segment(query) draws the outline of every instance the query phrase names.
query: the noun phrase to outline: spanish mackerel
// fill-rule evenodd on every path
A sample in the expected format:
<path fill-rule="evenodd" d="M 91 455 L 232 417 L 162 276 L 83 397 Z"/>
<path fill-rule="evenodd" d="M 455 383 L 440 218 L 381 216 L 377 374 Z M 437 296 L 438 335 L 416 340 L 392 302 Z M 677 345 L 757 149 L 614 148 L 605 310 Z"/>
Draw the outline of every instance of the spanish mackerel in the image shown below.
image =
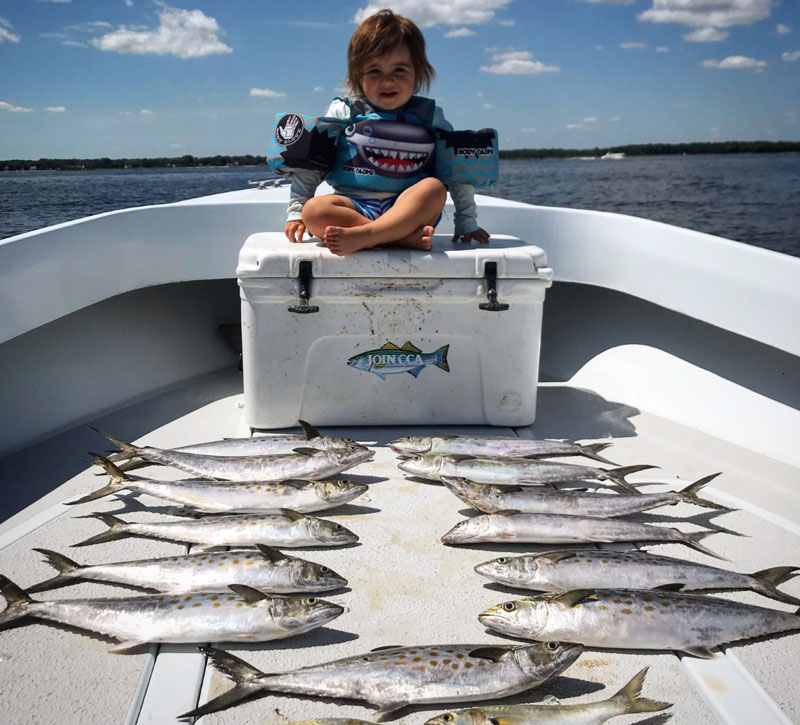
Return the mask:
<path fill-rule="evenodd" d="M 552 638 L 601 648 L 676 650 L 701 658 L 713 657 L 712 647 L 741 640 L 800 629 L 800 615 L 709 596 L 660 590 L 616 589 L 592 589 L 586 588 L 559 593 L 547 593 L 524 599 L 504 602 L 479 615 L 479 620 L 485 625 L 502 633 L 534 640 L 548 640 Z"/>
<path fill-rule="evenodd" d="M 531 646 L 507 645 L 427 645 L 411 647 L 381 647 L 364 654 L 306 667 L 280 674 L 266 674 L 227 652 L 211 648 L 201 648 L 208 656 L 211 664 L 234 681 L 235 687 L 201 706 L 179 717 L 195 717 L 228 708 L 257 693 L 266 691 L 290 694 L 363 700 L 385 714 L 412 704 L 447 702 L 463 702 L 500 698 L 538 686 L 567 668 L 582 653 L 582 646 L 548 642 Z"/>
<path fill-rule="evenodd" d="M 533 514 L 509 512 L 485 514 L 462 520 L 441 538 L 442 542 L 448 545 L 470 544 L 483 542 L 506 543 L 564 544 L 594 542 L 601 543 L 632 541 L 650 541 L 682 543 L 716 558 L 725 559 L 699 543 L 700 539 L 718 532 L 710 531 L 686 533 L 674 528 L 657 526 L 610 518 L 549 514 Z"/>
<path fill-rule="evenodd" d="M 290 453 L 299 447 L 303 447 L 324 450 L 361 445 L 348 438 L 322 436 L 316 428 L 307 422 L 300 420 L 299 423 L 303 430 L 304 434 L 274 434 L 244 438 L 230 438 L 178 447 L 169 450 L 215 456 L 259 456 Z M 108 457 L 114 462 L 119 462 L 119 468 L 125 472 L 149 465 L 150 463 L 123 451 L 117 451 Z"/>
<path fill-rule="evenodd" d="M 118 598 L 36 601 L 5 576 L 0 575 L 0 591 L 7 601 L 7 607 L 0 615 L 0 626 L 27 616 L 52 621 L 99 633 L 121 641 L 112 651 L 118 651 L 152 642 L 185 643 L 219 641 L 262 641 L 286 638 L 321 626 L 341 615 L 345 610 L 339 605 L 315 598 L 273 597 L 251 587 L 234 584 L 226 590 L 175 596 L 165 594 Z"/>
<path fill-rule="evenodd" d="M 556 551 L 512 557 L 501 557 L 474 566 L 477 573 L 499 583 L 518 588 L 545 591 L 559 591 L 590 587 L 606 587 L 617 586 L 633 589 L 648 589 L 667 585 L 680 586 L 682 591 L 739 590 L 751 590 L 785 603 L 800 606 L 800 600 L 777 589 L 777 586 L 800 573 L 800 567 L 779 566 L 747 574 L 642 551 L 622 552 L 608 550 L 586 549 Z"/>
<path fill-rule="evenodd" d="M 252 546 L 260 544 L 291 548 L 311 546 L 341 546 L 359 541 L 357 535 L 337 523 L 286 510 L 268 514 L 212 516 L 178 521 L 133 523 L 126 522 L 111 514 L 103 513 L 90 514 L 85 518 L 98 518 L 111 529 L 72 546 L 84 546 L 111 541 L 131 536 L 146 537 L 207 546 Z"/>
<path fill-rule="evenodd" d="M 441 476 L 460 477 L 478 483 L 503 485 L 550 484 L 581 480 L 609 481 L 613 485 L 631 493 L 637 493 L 637 489 L 624 479 L 626 475 L 657 467 L 650 465 L 641 465 L 604 469 L 573 464 L 521 459 L 480 458 L 467 456 L 452 456 L 432 455 L 403 460 L 398 463 L 399 468 L 407 473 L 439 481 Z"/>
<path fill-rule="evenodd" d="M 93 454 L 95 463 L 102 466 L 112 478 L 108 485 L 68 504 L 74 505 L 92 501 L 127 489 L 190 507 L 202 512 L 213 513 L 255 513 L 288 509 L 304 513 L 333 508 L 356 498 L 368 490 L 367 485 L 345 481 L 313 481 L 291 480 L 276 482 L 239 482 L 191 480 L 164 481 L 126 475 L 109 460 L 97 454 Z"/>
<path fill-rule="evenodd" d="M 622 715 L 661 711 L 672 707 L 672 703 L 656 701 L 641 697 L 641 691 L 648 668 L 645 667 L 614 695 L 609 698 L 595 702 L 572 705 L 552 704 L 484 705 L 466 710 L 460 710 L 438 716 L 426 721 L 426 725 L 600 725 L 611 718 Z"/>
<path fill-rule="evenodd" d="M 291 479 L 319 479 L 334 475 L 372 458 L 375 452 L 355 443 L 323 451 L 305 447 L 296 448 L 293 453 L 246 457 L 234 456 L 213 456 L 162 449 L 147 446 L 143 447 L 135 446 L 108 435 L 102 434 L 121 448 L 122 452 L 156 463 L 176 468 L 201 477 L 241 482 L 256 481 L 279 481 Z"/>
<path fill-rule="evenodd" d="M 617 465 L 598 454 L 613 444 L 609 442 L 583 445 L 568 441 L 544 439 L 528 439 L 511 436 L 438 435 L 436 436 L 413 436 L 399 438 L 389 442 L 389 447 L 398 454 L 428 455 L 465 455 L 481 457 L 516 458 L 570 456 L 583 456 L 606 464 Z"/>
<path fill-rule="evenodd" d="M 441 476 L 441 482 L 460 499 L 482 512 L 489 513 L 512 510 L 523 513 L 546 513 L 609 517 L 628 515 L 667 505 L 675 505 L 682 502 L 690 503 L 707 508 L 729 511 L 728 507 L 708 501 L 696 495 L 699 490 L 720 474 L 716 473 L 702 478 L 678 492 L 646 494 L 608 494 L 572 491 L 557 491 L 545 488 L 494 486 L 474 483 L 466 479 Z"/>
<path fill-rule="evenodd" d="M 223 590 L 230 584 L 242 584 L 275 594 L 285 594 L 330 591 L 347 585 L 347 580 L 327 567 L 316 563 L 288 556 L 273 548 L 258 544 L 255 551 L 230 551 L 187 555 L 93 565 L 82 565 L 57 552 L 45 549 L 34 549 L 45 557 L 45 561 L 58 570 L 59 575 L 28 588 L 28 593 L 36 593 L 72 583 L 88 580 L 113 583 L 171 593 L 187 593 L 201 591 Z"/>

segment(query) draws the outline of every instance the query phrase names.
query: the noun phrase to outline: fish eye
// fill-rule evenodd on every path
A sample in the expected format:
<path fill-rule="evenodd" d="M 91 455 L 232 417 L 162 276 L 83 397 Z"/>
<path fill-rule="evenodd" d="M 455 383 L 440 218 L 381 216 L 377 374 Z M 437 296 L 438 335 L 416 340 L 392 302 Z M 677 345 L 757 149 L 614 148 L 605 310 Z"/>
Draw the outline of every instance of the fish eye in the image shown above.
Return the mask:
<path fill-rule="evenodd" d="M 559 649 L 560 647 L 560 643 L 551 641 L 552 642 L 547 642 L 545 646 L 549 651 L 555 651 Z"/>
<path fill-rule="evenodd" d="M 504 610 L 508 612 L 512 612 L 516 610 L 517 607 L 515 602 L 514 602 L 508 601 L 510 602 L 506 602 L 502 605 Z"/>
<path fill-rule="evenodd" d="M 454 719 L 454 715 L 447 713 L 449 714 L 444 714 L 441 718 L 443 722 L 450 722 Z"/>
<path fill-rule="evenodd" d="M 322 573 L 328 573 L 331 571 L 326 567 L 321 565 L 319 571 Z"/>
<path fill-rule="evenodd" d="M 343 527 L 339 524 L 335 524 L 334 526 L 334 530 L 339 531 L 343 529 Z"/>
<path fill-rule="evenodd" d="M 319 599 L 312 597 L 304 599 L 304 603 L 308 606 L 312 606 L 317 604 Z"/>
<path fill-rule="evenodd" d="M 508 561 L 509 560 L 505 557 L 501 557 L 496 560 L 496 562 L 502 564 L 506 564 Z"/>

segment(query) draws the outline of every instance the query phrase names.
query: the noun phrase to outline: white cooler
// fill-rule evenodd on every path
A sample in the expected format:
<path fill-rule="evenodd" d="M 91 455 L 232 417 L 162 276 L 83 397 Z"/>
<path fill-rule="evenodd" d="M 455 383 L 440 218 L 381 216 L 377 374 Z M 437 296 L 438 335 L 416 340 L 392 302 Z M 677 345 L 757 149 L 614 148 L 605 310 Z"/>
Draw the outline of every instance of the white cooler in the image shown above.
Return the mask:
<path fill-rule="evenodd" d="M 523 426 L 534 422 L 543 300 L 553 276 L 542 249 L 512 237 L 493 235 L 490 245 L 457 244 L 436 236 L 432 253 L 384 247 L 337 258 L 317 242 L 289 243 L 282 233 L 261 233 L 250 236 L 241 249 L 237 273 L 241 292 L 245 419 L 251 428 L 266 429 L 294 426 L 300 418 L 317 425 L 468 424 Z"/>

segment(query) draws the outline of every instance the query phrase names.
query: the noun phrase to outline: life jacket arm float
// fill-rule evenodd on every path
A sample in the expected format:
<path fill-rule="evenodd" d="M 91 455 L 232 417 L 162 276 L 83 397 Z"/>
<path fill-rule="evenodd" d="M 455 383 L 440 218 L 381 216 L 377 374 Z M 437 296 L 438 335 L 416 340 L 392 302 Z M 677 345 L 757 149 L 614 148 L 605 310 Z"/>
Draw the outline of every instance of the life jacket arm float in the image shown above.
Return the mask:
<path fill-rule="evenodd" d="M 475 186 L 489 186 L 497 181 L 499 173 L 498 135 L 495 129 L 452 131 L 436 128 L 435 176 L 446 185 L 466 183 Z"/>
<path fill-rule="evenodd" d="M 348 120 L 331 117 L 315 117 L 294 113 L 276 114 L 267 154 L 267 162 L 271 170 L 281 176 L 290 175 L 295 169 L 305 169 L 318 171 L 325 175 L 334 168 L 337 156 L 337 139 L 348 124 Z"/>

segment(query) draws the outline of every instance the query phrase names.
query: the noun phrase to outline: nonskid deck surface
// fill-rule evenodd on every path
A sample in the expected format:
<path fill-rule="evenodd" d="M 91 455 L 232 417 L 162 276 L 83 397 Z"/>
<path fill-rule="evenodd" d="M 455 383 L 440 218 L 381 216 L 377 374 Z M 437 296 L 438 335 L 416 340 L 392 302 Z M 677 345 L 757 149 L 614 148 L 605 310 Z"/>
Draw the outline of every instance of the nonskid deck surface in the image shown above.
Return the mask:
<path fill-rule="evenodd" d="M 506 644 L 511 642 L 485 631 L 476 615 L 492 605 L 524 594 L 490 584 L 472 571 L 475 564 L 503 554 L 518 554 L 555 547 L 496 545 L 445 547 L 438 540 L 468 509 L 440 485 L 409 480 L 398 468 L 387 441 L 402 435 L 470 431 L 498 435 L 498 428 L 362 427 L 327 429 L 323 432 L 352 437 L 376 449 L 375 459 L 343 475 L 371 485 L 366 495 L 328 515 L 359 534 L 359 546 L 294 552 L 299 556 L 328 565 L 349 579 L 347 591 L 325 596 L 350 610 L 326 627 L 284 641 L 250 645 L 221 645 L 266 672 L 277 672 L 361 653 L 380 646 L 453 643 Z M 797 479 L 797 470 L 591 393 L 554 385 L 540 388 L 539 422 L 532 428 L 506 432 L 527 437 L 615 438 L 606 455 L 620 464 L 651 463 L 661 468 L 632 476 L 650 491 L 674 489 L 714 471 L 724 472 L 707 490 L 708 497 L 742 509 L 726 515 L 686 505 L 660 509 L 639 518 L 649 523 L 674 524 L 687 532 L 718 524 L 748 535 L 744 539 L 721 533 L 707 539 L 705 544 L 732 560 L 728 567 L 747 572 L 774 566 L 799 564 L 797 500 L 786 495 Z M 231 683 L 210 668 L 194 646 L 154 646 L 129 654 L 109 655 L 109 640 L 37 622 L 0 631 L 0 707 L 4 722 L 162 723 L 226 690 Z M 629 653 L 588 650 L 562 676 L 542 687 L 509 699 L 513 702 L 535 702 L 548 693 L 570 703 L 597 700 L 610 696 L 643 666 L 650 666 L 643 695 L 672 703 L 670 723 L 712 722 L 715 715 L 730 722 L 800 722 L 800 695 L 797 690 L 798 638 L 792 635 L 727 648 L 725 656 L 712 661 L 687 660 L 670 653 Z M 60 505 L 103 484 L 85 451 L 108 448 L 103 440 L 83 427 L 0 461 L 0 475 L 9 494 L 0 531 L 0 571 L 25 588 L 54 574 L 33 548 L 54 549 L 84 564 L 181 554 L 185 546 L 136 538 L 76 549 L 71 545 L 103 530 L 101 522 L 73 517 L 97 511 L 124 511 L 125 520 L 150 520 L 158 515 L 136 510 L 132 497 L 110 498 L 72 508 Z M 242 434 L 240 377 L 233 375 L 213 378 L 102 418 L 95 423 L 111 434 L 164 448 Z M 359 704 L 270 695 L 200 720 L 208 725 L 258 722 L 273 725 L 324 716 L 376 719 L 374 710 Z M 129 589 L 84 582 L 36 597 L 124 596 Z M 405 709 L 393 722 L 419 723 L 451 707 L 435 705 Z M 654 552 L 714 564 L 712 559 L 678 544 L 648 547 Z M 745 591 L 722 596 L 788 611 L 793 608 Z M 667 722 L 663 715 L 621 717 L 618 722 Z M 52 489 L 24 507 L 26 487 L 35 492 L 47 485 Z M 800 597 L 800 580 L 783 584 L 783 590 Z M 164 509 L 164 502 L 141 495 L 139 503 Z M 145 475 L 177 477 L 166 469 L 145 469 Z"/>

